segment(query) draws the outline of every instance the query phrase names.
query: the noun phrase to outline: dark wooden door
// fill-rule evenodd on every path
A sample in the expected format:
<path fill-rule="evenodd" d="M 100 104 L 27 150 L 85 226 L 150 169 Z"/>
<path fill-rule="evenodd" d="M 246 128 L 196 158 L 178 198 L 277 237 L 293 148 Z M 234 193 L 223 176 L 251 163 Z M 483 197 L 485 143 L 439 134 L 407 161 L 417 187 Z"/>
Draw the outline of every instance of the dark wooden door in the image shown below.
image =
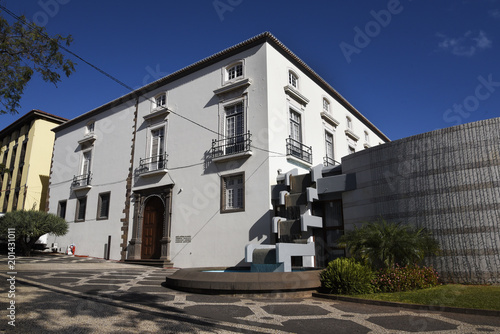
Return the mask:
<path fill-rule="evenodd" d="M 143 216 L 143 232 L 142 236 L 141 259 L 159 259 L 161 255 L 161 245 L 160 241 L 162 237 L 164 214 L 164 206 L 161 200 L 157 197 L 151 197 L 146 203 Z"/>

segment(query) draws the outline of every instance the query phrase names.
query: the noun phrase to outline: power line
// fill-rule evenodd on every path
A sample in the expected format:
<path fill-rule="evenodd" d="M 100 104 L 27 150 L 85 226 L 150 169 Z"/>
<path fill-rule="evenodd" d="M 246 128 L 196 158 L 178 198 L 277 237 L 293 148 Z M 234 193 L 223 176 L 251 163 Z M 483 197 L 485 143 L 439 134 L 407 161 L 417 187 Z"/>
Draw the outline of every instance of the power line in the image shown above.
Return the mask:
<path fill-rule="evenodd" d="M 99 72 L 117 83 L 132 92 L 136 90 L 122 81 L 97 66 L 86 60 L 74 52 L 62 45 L 58 42 L 58 46 L 63 50 L 75 57 Z M 52 38 L 44 32 L 37 26 L 23 19 L 8 9 L 4 6 L 0 4 L 0 8 L 4 10 L 8 14 L 31 29 L 37 31 L 44 37 L 49 40 L 52 40 Z M 195 121 L 172 110 L 166 109 L 171 113 L 195 125 L 208 131 L 224 138 L 228 137 L 224 135 L 217 131 L 211 129 L 206 126 Z M 282 153 L 272 151 L 252 145 L 250 146 L 254 148 L 268 153 L 277 154 L 280 156 L 286 156 Z M 155 103 L 154 98 L 145 98 L 145 100 Z M 178 167 L 175 169 L 182 168 L 184 167 Z M 192 165 L 186 166 L 188 167 Z"/>
<path fill-rule="evenodd" d="M 127 89 L 132 92 L 136 90 L 125 83 L 109 73 L 95 65 L 86 60 L 74 52 L 62 45 L 58 42 L 58 46 L 63 50 L 75 57 L 99 72 Z M 44 37 L 49 40 L 54 40 L 44 32 L 37 26 L 23 19 L 8 9 L 4 6 L 0 4 L 0 8 L 4 10 L 8 14 L 28 27 L 32 30 L 36 30 Z M 197 122 L 175 112 L 169 109 L 171 113 L 192 123 L 210 132 L 220 135 L 218 132 L 211 129 Z M 155 102 L 151 97 L 147 99 L 153 103 Z"/>
<path fill-rule="evenodd" d="M 133 88 L 127 85 L 115 77 L 86 60 L 62 45 L 58 42 L 58 46 L 65 51 L 70 54 L 77 58 L 101 73 L 129 90 L 133 91 Z M 4 6 L 0 4 L 0 8 L 4 10 L 8 14 L 14 18 L 30 28 L 31 30 L 35 30 L 48 40 L 54 40 L 37 26 L 23 19 L 8 9 Z"/>

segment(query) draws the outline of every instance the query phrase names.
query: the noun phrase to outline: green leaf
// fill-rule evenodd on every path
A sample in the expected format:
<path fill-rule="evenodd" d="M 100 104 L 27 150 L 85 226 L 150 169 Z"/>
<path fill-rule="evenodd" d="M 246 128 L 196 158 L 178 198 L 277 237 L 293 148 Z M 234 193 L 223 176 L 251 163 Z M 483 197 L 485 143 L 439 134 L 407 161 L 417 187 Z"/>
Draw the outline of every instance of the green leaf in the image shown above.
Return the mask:
<path fill-rule="evenodd" d="M 69 46 L 73 39 L 71 35 L 64 37 L 57 35 L 50 37 L 44 28 L 31 23 L 28 25 L 21 22 L 27 22 L 25 17 L 21 16 L 19 20 L 10 25 L 6 19 L 0 16 L 0 64 L 2 68 L 0 75 L 0 114 L 10 113 L 15 115 L 18 111 L 23 91 L 35 72 L 39 73 L 44 81 L 56 84 L 61 80 L 61 72 L 69 76 L 75 71 L 75 63 L 65 57 L 60 51 L 60 45 L 65 44 Z"/>

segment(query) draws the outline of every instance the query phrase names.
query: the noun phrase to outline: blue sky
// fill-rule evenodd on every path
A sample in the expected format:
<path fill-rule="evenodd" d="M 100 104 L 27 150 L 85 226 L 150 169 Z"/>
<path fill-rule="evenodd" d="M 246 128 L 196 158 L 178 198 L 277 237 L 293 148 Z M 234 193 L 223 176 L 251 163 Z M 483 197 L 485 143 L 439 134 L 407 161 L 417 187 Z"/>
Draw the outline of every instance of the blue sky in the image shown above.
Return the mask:
<path fill-rule="evenodd" d="M 311 67 L 374 124 L 393 140 L 449 126 L 500 116 L 500 0 L 420 0 L 344 1 L 322 0 L 318 1 L 210 0 L 156 1 L 106 0 L 0 0 L 1 4 L 17 14 L 23 14 L 32 21 L 45 26 L 50 34 L 73 35 L 74 41 L 69 48 L 78 55 L 114 76 L 131 87 L 137 88 L 265 31 L 269 31 Z M 0 115 L 0 130 L 33 108 L 71 119 L 129 92 L 124 88 L 77 59 L 78 64 L 75 73 L 55 86 L 36 78 L 29 84 L 21 101 L 21 109 L 19 115 Z"/>

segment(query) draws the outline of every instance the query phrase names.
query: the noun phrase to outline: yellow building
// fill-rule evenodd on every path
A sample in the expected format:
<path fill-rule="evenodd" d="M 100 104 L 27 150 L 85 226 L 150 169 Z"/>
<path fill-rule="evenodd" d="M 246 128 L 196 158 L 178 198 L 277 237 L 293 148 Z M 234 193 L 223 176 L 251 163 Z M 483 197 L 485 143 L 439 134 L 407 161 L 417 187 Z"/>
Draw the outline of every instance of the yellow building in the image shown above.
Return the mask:
<path fill-rule="evenodd" d="M 16 210 L 28 209 L 45 210 L 52 154 L 55 135 L 51 130 L 55 127 L 67 121 L 67 119 L 37 110 L 32 110 L 5 128 L 0 131 L 0 190 L 0 212 L 4 213 Z"/>

